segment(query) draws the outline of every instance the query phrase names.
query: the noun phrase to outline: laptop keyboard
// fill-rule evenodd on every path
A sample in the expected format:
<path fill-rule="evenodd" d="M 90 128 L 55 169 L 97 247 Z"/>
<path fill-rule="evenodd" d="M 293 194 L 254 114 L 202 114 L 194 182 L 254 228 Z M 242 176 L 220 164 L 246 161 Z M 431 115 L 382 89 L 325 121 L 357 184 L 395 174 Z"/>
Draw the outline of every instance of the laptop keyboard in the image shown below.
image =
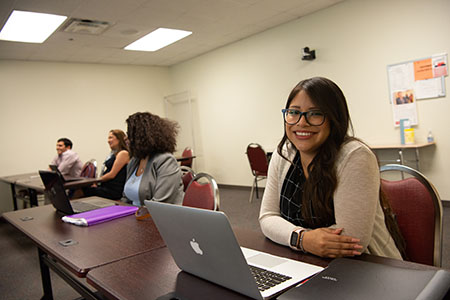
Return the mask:
<path fill-rule="evenodd" d="M 100 206 L 84 202 L 75 202 L 77 203 L 72 203 L 73 210 L 77 212 L 83 212 L 92 210 L 100 208 L 98 207 Z"/>
<path fill-rule="evenodd" d="M 291 277 L 274 272 L 264 269 L 250 265 L 249 266 L 251 271 L 256 281 L 259 290 L 262 292 L 281 283 L 290 279 L 291 279 Z"/>

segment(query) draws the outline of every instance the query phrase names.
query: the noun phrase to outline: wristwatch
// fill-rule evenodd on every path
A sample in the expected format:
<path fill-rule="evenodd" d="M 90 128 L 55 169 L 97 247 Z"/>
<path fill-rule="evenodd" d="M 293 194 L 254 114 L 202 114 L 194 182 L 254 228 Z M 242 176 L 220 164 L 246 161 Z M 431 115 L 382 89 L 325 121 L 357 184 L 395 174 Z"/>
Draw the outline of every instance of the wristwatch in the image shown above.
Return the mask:
<path fill-rule="evenodd" d="M 303 229 L 295 229 L 291 234 L 290 245 L 292 249 L 302 251 L 303 253 L 307 253 L 303 247 L 303 239 L 304 235 L 307 230 Z"/>
<path fill-rule="evenodd" d="M 300 250 L 299 243 L 300 245 L 300 240 L 302 229 L 296 229 L 291 233 L 290 244 L 291 248 L 295 249 L 296 250 Z"/>

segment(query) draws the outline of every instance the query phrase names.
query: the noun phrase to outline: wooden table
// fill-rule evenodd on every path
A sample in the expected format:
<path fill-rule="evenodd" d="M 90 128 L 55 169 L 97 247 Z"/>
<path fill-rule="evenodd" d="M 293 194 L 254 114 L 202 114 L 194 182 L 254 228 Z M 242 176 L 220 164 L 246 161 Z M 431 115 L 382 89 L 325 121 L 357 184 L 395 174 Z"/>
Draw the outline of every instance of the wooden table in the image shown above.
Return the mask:
<path fill-rule="evenodd" d="M 409 149 L 414 150 L 415 155 L 415 159 L 414 161 L 416 165 L 416 169 L 420 171 L 420 160 L 419 149 L 435 145 L 435 141 L 430 143 L 408 144 L 403 144 L 405 145 L 400 144 L 380 145 L 371 145 L 370 148 L 375 151 L 380 150 L 394 150 L 398 151 L 398 159 L 393 160 L 389 160 L 389 161 L 394 162 L 400 163 L 400 164 L 404 165 L 406 161 L 403 154 L 404 151 Z"/>
<path fill-rule="evenodd" d="M 100 178 L 87 178 L 81 177 L 77 179 L 72 181 L 66 181 L 64 184 L 64 188 L 69 189 L 77 189 L 85 187 L 90 186 L 95 183 L 99 183 L 100 182 Z"/>
<path fill-rule="evenodd" d="M 196 277 L 180 270 L 176 265 L 167 247 L 163 247 L 135 256 L 96 268 L 90 271 L 87 276 L 87 282 L 93 286 L 108 299 L 157 299 L 161 300 L 166 299 L 249 299 L 245 296 Z M 250 248 L 324 267 L 328 265 L 331 259 L 326 259 L 315 256 L 294 251 L 287 247 L 276 244 L 266 238 L 260 231 L 256 231 L 234 228 L 236 236 L 241 246 Z M 356 259 L 415 269 L 436 269 L 434 267 L 364 254 Z"/>
<path fill-rule="evenodd" d="M 181 271 L 176 265 L 168 249 L 164 243 L 152 220 L 139 221 L 132 215 L 89 227 L 80 227 L 62 222 L 52 206 L 48 205 L 4 213 L 3 217 L 35 242 L 38 248 L 44 294 L 43 299 L 52 299 L 52 292 L 49 269 L 50 268 L 66 281 L 86 299 L 161 299 L 172 299 L 175 295 L 180 299 L 246 299 L 244 296 Z M 259 231 L 253 231 L 240 228 L 233 228 L 240 245 L 246 247 L 324 267 L 328 265 L 331 259 L 325 259 L 312 255 L 294 251 L 287 247 L 276 244 L 269 240 Z M 436 269 L 434 267 L 363 254 L 358 259 L 379 263 L 416 269 Z M 92 291 L 96 288 L 100 295 Z M 86 281 L 77 278 L 87 277 Z"/>
<path fill-rule="evenodd" d="M 29 173 L 0 177 L 0 181 L 10 184 L 11 188 L 12 197 L 14 210 L 18 210 L 17 202 L 17 198 L 19 198 L 16 191 L 16 187 L 22 187 L 28 189 L 28 194 L 30 198 L 30 206 L 38 206 L 38 202 L 37 197 L 38 193 L 44 193 L 45 189 L 44 185 L 42 181 L 38 172 L 32 172 L 34 173 Z M 80 177 L 76 180 L 68 181 L 63 184 L 66 189 L 76 189 L 84 187 L 89 186 L 100 181 L 99 178 L 88 178 Z"/>
<path fill-rule="evenodd" d="M 93 269 L 88 273 L 87 282 L 94 287 L 104 296 L 108 299 L 131 299 L 135 300 L 144 299 L 157 299 L 161 300 L 178 299 L 206 299 L 249 299 L 249 298 L 225 288 L 206 281 L 182 271 L 177 267 L 167 247 L 164 247 L 132 257 Z"/>
<path fill-rule="evenodd" d="M 0 181 L 2 181 L 10 185 L 13 203 L 13 206 L 14 210 L 18 210 L 17 203 L 16 182 L 19 181 L 26 180 L 30 180 L 36 176 L 36 175 L 39 177 L 38 173 L 34 172 L 33 173 L 29 173 L 13 175 L 8 176 L 0 177 Z M 37 193 L 34 189 L 33 191 L 29 191 L 30 197 L 30 205 L 36 205 L 37 207 Z"/>
<path fill-rule="evenodd" d="M 81 227 L 66 223 L 61 220 L 61 215 L 57 213 L 51 204 L 32 208 L 4 213 L 3 217 L 10 223 L 30 238 L 38 246 L 42 281 L 44 292 L 43 299 L 52 299 L 52 292 L 49 267 L 76 289 L 85 299 L 96 299 L 96 295 L 80 281 L 76 277 L 84 278 L 91 269 L 113 262 L 165 246 L 152 220 L 137 221 L 134 215 L 121 218 L 89 227 Z"/>

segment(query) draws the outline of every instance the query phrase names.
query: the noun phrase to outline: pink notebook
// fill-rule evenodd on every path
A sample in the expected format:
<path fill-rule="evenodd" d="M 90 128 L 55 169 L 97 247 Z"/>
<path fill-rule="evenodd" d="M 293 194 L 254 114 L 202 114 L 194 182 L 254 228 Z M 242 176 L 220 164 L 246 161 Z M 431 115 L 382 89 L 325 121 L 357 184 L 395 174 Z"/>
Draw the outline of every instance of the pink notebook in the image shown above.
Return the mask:
<path fill-rule="evenodd" d="M 62 221 L 69 223 L 81 226 L 89 226 L 112 220 L 118 218 L 133 214 L 139 209 L 135 206 L 128 206 L 114 205 L 85 212 L 67 216 L 62 217 Z"/>

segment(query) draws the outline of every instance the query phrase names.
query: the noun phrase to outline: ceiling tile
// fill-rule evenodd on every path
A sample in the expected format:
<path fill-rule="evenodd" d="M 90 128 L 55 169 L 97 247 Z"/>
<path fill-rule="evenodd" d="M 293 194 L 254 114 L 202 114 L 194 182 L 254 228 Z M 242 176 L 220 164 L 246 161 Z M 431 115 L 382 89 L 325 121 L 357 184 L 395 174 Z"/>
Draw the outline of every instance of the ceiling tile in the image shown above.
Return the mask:
<path fill-rule="evenodd" d="M 169 66 L 189 59 L 300 17 L 304 15 L 327 7 L 344 0 L 213 0 L 64 0 L 0 0 L 0 27 L 4 24 L 11 11 L 15 9 L 64 15 L 68 17 L 110 22 L 111 26 L 100 35 L 92 35 L 77 33 L 69 33 L 62 31 L 64 25 L 42 44 L 32 44 L 0 41 L 0 59 L 36 60 L 49 61 L 83 62 Z M 190 36 L 155 52 L 127 51 L 122 48 L 159 27 L 189 30 L 194 33 Z"/>

